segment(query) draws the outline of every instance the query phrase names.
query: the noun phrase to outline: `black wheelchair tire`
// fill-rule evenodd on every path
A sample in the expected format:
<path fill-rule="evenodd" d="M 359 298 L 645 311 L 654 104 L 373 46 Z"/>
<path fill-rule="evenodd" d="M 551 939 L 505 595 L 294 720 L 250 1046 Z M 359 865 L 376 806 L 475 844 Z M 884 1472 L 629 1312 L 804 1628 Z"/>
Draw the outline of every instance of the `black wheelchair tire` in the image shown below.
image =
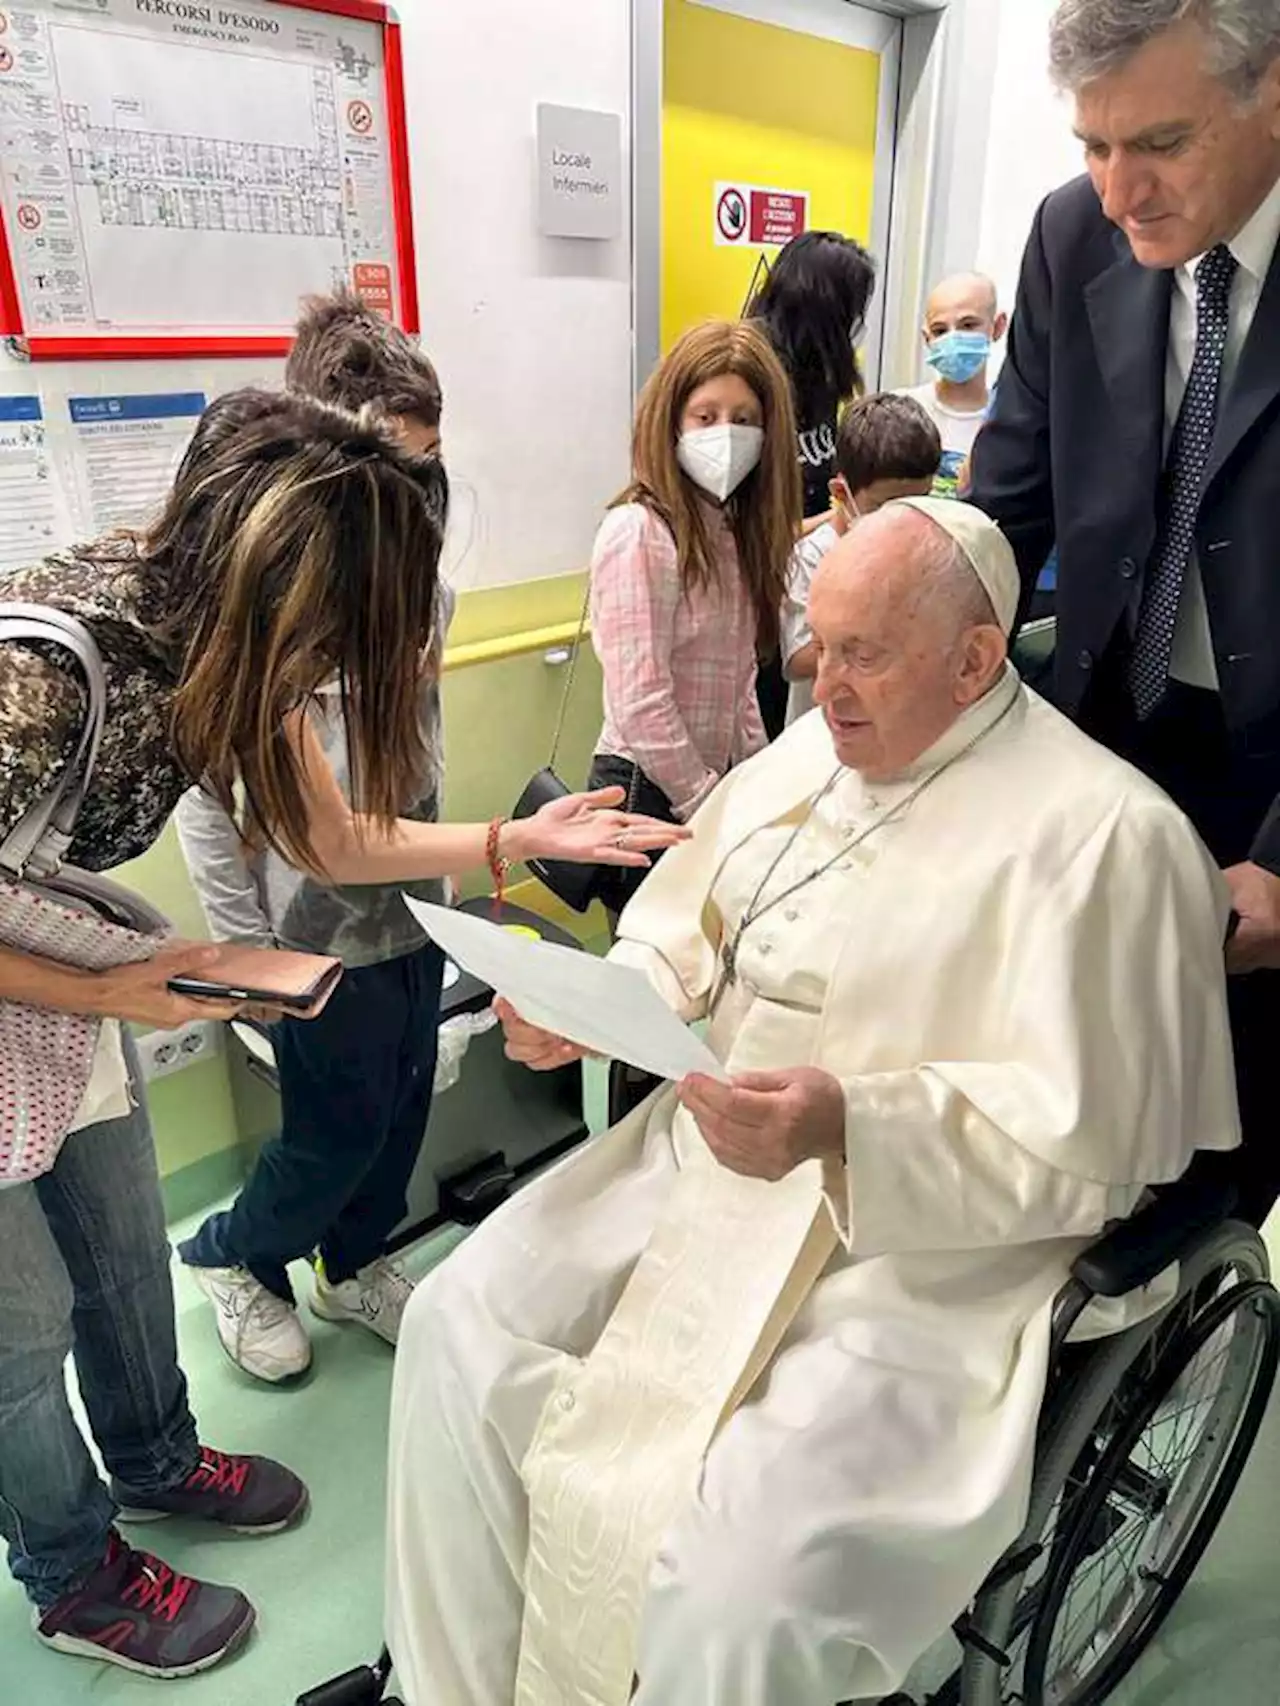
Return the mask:
<path fill-rule="evenodd" d="M 1209 1544 L 1243 1471 L 1265 1414 L 1280 1355 L 1280 1300 L 1268 1284 L 1267 1254 L 1255 1232 L 1230 1222 L 1208 1234 L 1183 1262 L 1178 1300 L 1163 1312 L 1111 1339 L 1099 1342 L 1070 1388 L 1066 1402 L 1048 1417 L 1037 1459 L 1027 1525 L 1007 1557 L 1021 1568 L 997 1568 L 975 1602 L 969 1623 L 978 1640 L 968 1639 L 959 1687 L 962 1706 L 1005 1706 L 1004 1669 L 1000 1659 L 1030 1627 L 1027 1658 L 1033 1669 L 1020 1694 L 1025 1706 L 1044 1706 L 1041 1670 L 1061 1607 L 1095 1516 L 1105 1502 L 1110 1483 L 1101 1469 L 1135 1442 L 1181 1371 L 1238 1307 L 1257 1308 L 1270 1320 L 1259 1362 L 1225 1456 L 1187 1536 L 1131 1638 L 1074 1692 L 1064 1706 L 1100 1706 L 1139 1660 L 1173 1608 Z M 1238 1285 L 1194 1318 L 1187 1333 L 1160 1355 L 1152 1388 L 1105 1449 L 1073 1516 L 1073 1530 L 1061 1555 L 1055 1556 L 1035 1615 L 1028 1619 L 1023 1602 L 1029 1575 L 1058 1497 L 1093 1439 L 1125 1375 L 1154 1347 L 1179 1306 L 1210 1276 L 1229 1267 L 1241 1275 Z"/>

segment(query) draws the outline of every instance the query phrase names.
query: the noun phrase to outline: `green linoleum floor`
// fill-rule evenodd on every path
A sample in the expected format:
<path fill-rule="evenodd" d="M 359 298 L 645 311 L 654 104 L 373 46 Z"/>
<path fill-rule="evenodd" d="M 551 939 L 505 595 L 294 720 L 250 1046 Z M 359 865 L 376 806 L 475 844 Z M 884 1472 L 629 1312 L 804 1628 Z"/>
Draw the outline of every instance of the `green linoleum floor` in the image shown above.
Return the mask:
<path fill-rule="evenodd" d="M 184 1571 L 239 1584 L 259 1607 L 259 1629 L 242 1655 L 212 1673 L 167 1685 L 182 1706 L 290 1706 L 300 1690 L 374 1656 L 380 1644 L 385 1435 L 392 1352 L 359 1327 L 340 1328 L 311 1320 L 316 1358 L 308 1379 L 290 1391 L 260 1387 L 227 1363 L 218 1347 L 209 1310 L 179 1266 L 176 1271 L 181 1346 L 203 1437 L 219 1447 L 278 1456 L 302 1474 L 312 1488 L 313 1506 L 303 1526 L 289 1534 L 256 1541 L 212 1536 L 198 1526 L 171 1522 L 132 1532 Z M 1209 1555 L 1153 1651 L 1115 1700 L 1115 1706 L 1276 1706 L 1280 1699 L 1280 1404 L 1278 1397 L 1246 1477 Z M 25 1600 L 7 1578 L 0 1575 L 0 1701 L 6 1706 L 154 1706 L 166 1687 L 114 1669 L 49 1653 L 31 1638 Z M 416 1276 L 449 1250 L 457 1235 L 446 1235 L 408 1254 L 405 1264 Z M 1273 1223 L 1271 1245 L 1280 1268 L 1280 1224 Z M 307 1282 L 300 1273 L 294 1280 L 303 1296 Z"/>

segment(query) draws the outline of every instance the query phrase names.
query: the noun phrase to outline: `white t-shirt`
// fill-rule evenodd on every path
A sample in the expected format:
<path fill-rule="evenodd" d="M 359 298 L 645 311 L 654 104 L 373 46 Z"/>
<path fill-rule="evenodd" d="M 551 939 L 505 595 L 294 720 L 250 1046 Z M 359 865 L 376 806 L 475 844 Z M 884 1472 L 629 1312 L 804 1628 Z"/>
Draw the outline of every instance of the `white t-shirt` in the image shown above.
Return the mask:
<path fill-rule="evenodd" d="M 110 1120 L 122 1119 L 128 1115 L 131 1107 L 128 1074 L 122 1046 L 121 1026 L 116 1020 L 106 1020 L 101 1026 L 90 1080 L 72 1128 L 73 1132 Z"/>
<path fill-rule="evenodd" d="M 912 398 L 926 410 L 939 430 L 943 449 L 942 463 L 934 487 L 934 496 L 957 497 L 960 472 L 971 453 L 979 431 L 987 417 L 988 407 L 977 410 L 957 410 L 941 402 L 935 382 L 931 382 L 919 387 L 904 388 L 899 394 Z"/>
<path fill-rule="evenodd" d="M 794 546 L 788 566 L 788 584 L 781 615 L 780 638 L 784 671 L 798 652 L 811 643 L 813 636 L 808 620 L 809 592 L 814 575 L 822 559 L 839 543 L 840 535 L 831 523 L 824 523 Z M 788 725 L 813 708 L 813 680 L 807 678 L 790 683 L 787 717 Z"/>

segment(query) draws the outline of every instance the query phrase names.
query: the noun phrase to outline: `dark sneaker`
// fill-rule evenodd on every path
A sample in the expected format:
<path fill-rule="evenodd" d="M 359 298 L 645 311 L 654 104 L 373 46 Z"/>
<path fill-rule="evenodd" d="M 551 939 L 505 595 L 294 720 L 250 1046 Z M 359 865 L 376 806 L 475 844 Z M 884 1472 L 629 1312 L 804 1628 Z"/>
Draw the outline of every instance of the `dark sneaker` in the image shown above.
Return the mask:
<path fill-rule="evenodd" d="M 269 1459 L 225 1454 L 202 1446 L 200 1462 L 183 1483 L 168 1492 L 143 1495 L 113 1481 L 110 1489 L 121 1509 L 121 1521 L 143 1523 L 177 1515 L 212 1521 L 244 1535 L 264 1535 L 279 1532 L 301 1518 L 308 1505 L 307 1487 L 292 1471 Z"/>
<path fill-rule="evenodd" d="M 184 1577 L 150 1554 L 130 1549 L 113 1530 L 104 1561 L 85 1583 L 36 1616 L 35 1628 L 38 1639 L 59 1652 L 96 1659 L 160 1679 L 184 1677 L 214 1667 L 246 1639 L 256 1618 L 252 1605 L 238 1591 Z"/>

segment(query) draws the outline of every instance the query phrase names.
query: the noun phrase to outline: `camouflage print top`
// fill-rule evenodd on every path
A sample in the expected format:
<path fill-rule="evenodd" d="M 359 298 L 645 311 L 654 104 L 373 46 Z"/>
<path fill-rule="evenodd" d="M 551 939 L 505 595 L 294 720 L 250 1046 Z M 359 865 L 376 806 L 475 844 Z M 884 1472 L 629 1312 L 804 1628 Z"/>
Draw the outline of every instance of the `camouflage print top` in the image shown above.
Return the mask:
<path fill-rule="evenodd" d="M 441 900 L 444 886 L 436 880 L 390 886 L 329 887 L 293 870 L 274 854 L 247 856 L 234 826 L 213 802 L 193 789 L 171 748 L 170 711 L 176 680 L 172 663 L 148 636 L 141 608 L 146 596 L 134 546 L 128 540 L 112 540 L 74 552 L 56 553 L 34 568 L 0 574 L 0 600 L 50 605 L 80 619 L 94 636 L 102 655 L 107 687 L 107 711 L 102 743 L 79 819 L 70 860 L 87 870 L 104 871 L 142 854 L 157 840 L 176 808 L 193 879 L 216 939 L 252 939 L 319 952 L 335 952 L 349 965 L 362 965 L 412 952 L 426 940 L 400 898 L 403 888 L 424 899 Z M 0 645 L 0 839 L 16 824 L 74 749 L 86 707 L 78 667 L 55 647 Z M 438 680 L 424 677 L 420 705 L 426 764 L 408 792 L 403 815 L 422 821 L 435 820 L 438 807 L 442 740 Z M 335 692 L 324 690 L 313 708 L 313 722 L 342 791 L 349 796 L 345 732 Z M 452 610 L 452 599 L 441 585 L 438 617 L 440 650 Z"/>
<path fill-rule="evenodd" d="M 102 654 L 107 688 L 107 710 L 103 740 L 78 823 L 70 859 L 83 868 L 101 872 L 140 855 L 156 841 L 188 783 L 171 748 L 169 710 L 176 683 L 172 664 L 147 635 L 140 606 L 144 596 L 135 547 L 129 540 L 111 540 L 81 550 L 54 554 L 35 567 L 0 573 L 0 600 L 48 605 L 80 619 L 92 633 Z M 73 751 L 85 712 L 85 694 L 77 666 L 55 647 L 30 648 L 13 643 L 0 646 L 0 837 L 16 824 Z"/>

